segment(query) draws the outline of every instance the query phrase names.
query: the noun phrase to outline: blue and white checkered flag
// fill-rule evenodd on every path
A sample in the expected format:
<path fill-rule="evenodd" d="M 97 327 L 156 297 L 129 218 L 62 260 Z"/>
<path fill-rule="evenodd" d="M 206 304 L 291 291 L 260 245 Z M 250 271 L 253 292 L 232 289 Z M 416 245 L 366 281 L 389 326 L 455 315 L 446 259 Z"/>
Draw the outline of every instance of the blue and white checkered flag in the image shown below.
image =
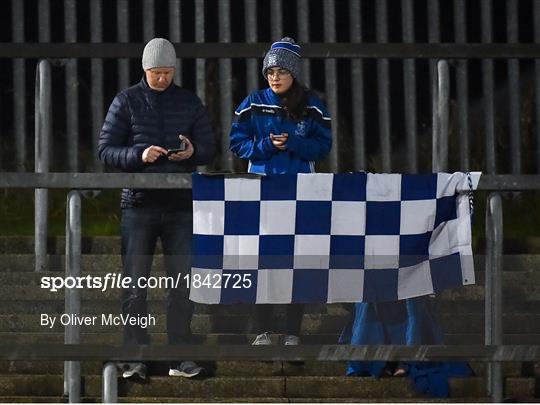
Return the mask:
<path fill-rule="evenodd" d="M 193 174 L 193 255 L 190 298 L 196 302 L 211 304 L 222 303 L 260 303 L 369 302 L 398 300 L 435 293 L 445 289 L 474 283 L 469 200 L 466 193 L 471 190 L 467 173 L 419 175 L 355 173 L 347 174 L 307 174 L 259 176 L 223 175 L 212 176 Z M 481 173 L 470 173 L 473 190 L 477 186 Z"/>

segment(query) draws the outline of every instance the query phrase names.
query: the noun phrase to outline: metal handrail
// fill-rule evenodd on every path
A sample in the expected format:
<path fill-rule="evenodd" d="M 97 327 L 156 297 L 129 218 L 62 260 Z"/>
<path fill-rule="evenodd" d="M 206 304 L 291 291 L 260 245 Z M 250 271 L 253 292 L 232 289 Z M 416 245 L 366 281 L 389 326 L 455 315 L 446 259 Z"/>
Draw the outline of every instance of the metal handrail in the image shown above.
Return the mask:
<path fill-rule="evenodd" d="M 57 361 L 61 360 L 82 361 L 166 361 L 176 358 L 189 358 L 195 361 L 209 361 L 213 360 L 228 361 L 238 360 L 245 361 L 343 361 L 347 360 L 362 361 L 457 361 L 465 358 L 477 362 L 535 362 L 540 361 L 540 345 L 423 345 L 411 346 L 389 345 L 333 345 L 309 344 L 293 347 L 281 345 L 255 346 L 247 344 L 231 344 L 215 345 L 211 344 L 115 346 L 92 344 L 81 344 L 71 345 L 34 343 L 22 345 L 10 344 L 0 346 L 0 359 L 12 361 L 22 360 L 41 361 Z"/>
<path fill-rule="evenodd" d="M 38 63 L 36 74 L 35 101 L 35 173 L 48 173 L 49 169 L 49 143 L 51 138 L 52 124 L 51 119 L 52 113 L 51 80 L 51 67 L 49 61 L 43 60 Z M 35 271 L 42 271 L 46 270 L 47 264 L 47 257 L 46 253 L 47 249 L 47 232 L 48 224 L 47 220 L 48 208 L 48 190 L 44 188 L 36 188 L 35 193 Z"/>
<path fill-rule="evenodd" d="M 0 172 L 0 188 L 42 188 L 65 189 L 97 189 L 141 188 L 156 189 L 176 189 L 180 188 L 191 189 L 191 174 L 185 173 L 76 173 L 67 173 L 53 172 L 45 174 L 34 173 Z M 477 190 L 506 191 L 527 191 L 540 190 L 540 175 L 484 174 L 480 178 Z"/>
<path fill-rule="evenodd" d="M 503 224 L 502 201 L 500 193 L 495 192 L 490 194 L 487 199 L 486 216 L 486 237 L 485 290 L 485 345 L 502 345 L 502 335 L 503 331 L 502 324 L 502 258 Z M 503 396 L 502 380 L 503 382 L 502 368 L 500 363 L 491 363 L 487 365 L 487 389 L 494 402 L 498 403 L 502 402 Z"/>
<path fill-rule="evenodd" d="M 81 273 L 81 241 L 82 237 L 81 226 L 81 197 L 79 191 L 73 190 L 69 192 L 67 199 L 66 220 L 66 244 L 65 271 L 66 277 L 78 277 Z M 66 361 L 64 364 L 64 394 L 68 394 L 70 403 L 79 403 L 81 400 L 81 369 L 80 362 L 76 361 Z M 81 293 L 80 289 L 72 288 L 65 291 L 65 313 L 77 316 L 81 314 Z M 65 326 L 64 335 L 64 343 L 71 345 L 80 343 L 80 325 L 70 323 L 69 325 Z"/>
<path fill-rule="evenodd" d="M 48 140 L 50 136 L 50 109 L 52 104 L 50 100 L 50 65 L 46 60 L 38 64 L 36 90 L 36 170 L 37 174 L 7 173 L 0 179 L 0 186 L 18 188 L 31 187 L 36 188 L 36 270 L 44 270 L 46 257 L 47 201 L 47 188 L 94 188 L 98 189 L 127 187 L 146 188 L 191 188 L 191 178 L 189 174 L 144 174 L 48 173 Z M 500 325 L 502 313 L 500 295 L 500 267 L 502 251 L 502 210 L 499 194 L 494 194 L 488 200 L 486 234 L 488 238 L 486 270 L 486 344 L 502 344 L 502 332 Z M 446 171 L 448 159 L 448 122 L 449 76 L 448 61 L 437 62 L 433 93 L 433 172 Z M 377 360 L 391 359 L 390 353 L 399 360 L 429 360 L 429 346 L 405 347 L 416 352 L 407 351 L 404 358 L 399 358 L 399 348 L 395 351 L 390 347 L 378 346 L 375 352 L 364 351 L 355 359 L 362 347 L 356 346 L 343 352 L 343 347 L 321 346 L 318 352 L 304 353 L 308 356 L 315 355 L 318 360 L 326 359 L 325 353 L 335 353 L 329 357 L 351 360 L 369 360 L 369 352 Z M 66 276 L 80 275 L 81 234 L 80 213 L 80 194 L 72 190 L 69 194 L 66 227 Z M 69 395 L 70 402 L 80 402 L 80 363 L 67 356 L 65 351 L 60 351 L 65 361 L 64 389 Z M 500 365 L 491 363 L 488 368 L 488 390 L 494 401 L 502 401 L 502 375 Z M 111 363 L 107 363 L 103 371 L 104 382 L 103 399 L 109 403 L 117 400 L 117 391 L 114 385 L 116 374 Z M 66 313 L 80 314 L 80 293 L 76 290 L 66 292 Z M 528 187 L 540 188 L 540 176 L 528 177 L 526 181 L 523 176 L 513 176 L 509 181 L 512 188 L 527 183 Z M 80 331 L 77 327 L 68 327 L 65 331 L 65 347 L 78 347 Z M 203 354 L 214 359 L 223 357 L 224 346 L 219 346 L 215 352 L 206 348 Z M 464 353 L 458 349 L 459 358 L 474 358 L 480 352 L 477 347 L 474 353 Z M 539 352 L 528 346 L 525 352 L 537 359 Z M 279 360 L 283 354 L 280 347 L 278 353 L 270 352 L 272 359 Z M 120 351 L 115 347 L 115 354 L 109 353 L 108 361 L 116 359 Z M 492 352 L 490 357 L 484 352 L 485 361 L 505 361 L 495 359 Z M 261 349 L 256 347 L 255 358 L 261 359 Z M 501 188 L 500 176 L 491 181 Z M 446 359 L 451 352 L 448 347 L 442 347 L 448 351 L 441 357 Z M 231 349 L 225 353 L 239 355 L 237 351 Z M 249 352 L 249 348 L 241 346 L 240 352 Z M 165 358 L 171 358 L 171 350 L 167 349 Z M 190 349 L 190 358 L 199 359 Z M 295 348 L 294 359 L 298 359 L 299 351 Z M 132 353 L 126 359 L 139 359 Z M 159 353 L 151 352 L 152 360 Z M 307 349 L 302 346 L 300 356 Z M 172 356 L 183 359 L 186 355 Z M 286 349 L 283 355 L 288 359 Z M 328 43 L 325 48 L 329 53 Z M 426 57 L 417 55 L 412 57 Z"/>

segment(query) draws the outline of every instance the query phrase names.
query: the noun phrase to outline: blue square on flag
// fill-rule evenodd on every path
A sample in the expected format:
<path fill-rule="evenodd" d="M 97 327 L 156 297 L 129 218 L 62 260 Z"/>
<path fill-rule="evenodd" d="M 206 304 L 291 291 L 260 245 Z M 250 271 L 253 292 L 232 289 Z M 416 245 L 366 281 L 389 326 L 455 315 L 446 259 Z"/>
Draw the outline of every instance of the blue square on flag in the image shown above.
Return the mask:
<path fill-rule="evenodd" d="M 193 237 L 192 260 L 192 266 L 196 268 L 221 269 L 223 266 L 223 236 L 217 235 L 202 235 L 194 234 Z"/>
<path fill-rule="evenodd" d="M 220 201 L 224 200 L 225 191 L 224 190 L 224 175 L 209 176 L 201 175 L 193 172 L 192 179 L 193 200 L 209 200 Z"/>
<path fill-rule="evenodd" d="M 400 235 L 399 265 L 401 267 L 407 267 L 415 265 L 429 259 L 429 243 L 432 232 L 428 232 L 423 234 L 409 235 Z"/>
<path fill-rule="evenodd" d="M 436 214 L 434 226 L 435 228 L 443 222 L 449 221 L 457 218 L 457 203 L 456 196 L 450 196 L 437 199 L 436 204 Z"/>
<path fill-rule="evenodd" d="M 330 235 L 331 223 L 332 201 L 297 201 L 296 206 L 296 234 L 313 235 Z"/>
<path fill-rule="evenodd" d="M 292 269 L 294 264 L 294 245 L 295 239 L 294 235 L 261 235 L 259 238 L 259 269 Z"/>
<path fill-rule="evenodd" d="M 334 174 L 332 196 L 333 201 L 366 201 L 366 183 L 367 177 L 366 173 L 354 173 L 350 174 L 344 173 L 342 174 Z"/>
<path fill-rule="evenodd" d="M 369 201 L 366 204 L 366 235 L 400 235 L 400 215 L 401 205 L 399 201 L 385 201 L 381 202 Z"/>
<path fill-rule="evenodd" d="M 293 275 L 293 287 L 292 296 L 295 302 L 311 303 L 322 302 L 326 302 L 328 293 L 328 269 L 295 269 Z"/>
<path fill-rule="evenodd" d="M 365 236 L 351 236 L 331 235 L 330 252 L 330 269 L 364 269 Z"/>
<path fill-rule="evenodd" d="M 448 256 L 444 256 L 430 260 L 430 266 L 433 288 L 434 292 L 438 292 L 448 288 L 452 288 L 463 284 L 461 266 L 461 262 L 459 253 L 455 253 Z"/>
<path fill-rule="evenodd" d="M 435 199 L 437 191 L 437 174 L 413 175 L 402 175 L 401 194 L 401 200 L 414 200 Z"/>
<path fill-rule="evenodd" d="M 261 200 L 296 200 L 297 182 L 297 175 L 292 175 L 285 174 L 281 175 L 269 175 L 261 178 Z"/>
<path fill-rule="evenodd" d="M 368 302 L 391 301 L 397 301 L 398 297 L 397 293 L 398 289 L 398 269 L 373 269 L 364 271 L 364 278 L 363 301 Z"/>
<path fill-rule="evenodd" d="M 260 201 L 225 201 L 225 216 L 224 233 L 227 235 L 259 235 L 260 209 Z"/>
<path fill-rule="evenodd" d="M 257 270 L 248 271 L 242 270 L 223 270 L 221 282 L 221 298 L 220 303 L 225 304 L 229 304 L 243 302 L 256 302 L 257 290 Z"/>

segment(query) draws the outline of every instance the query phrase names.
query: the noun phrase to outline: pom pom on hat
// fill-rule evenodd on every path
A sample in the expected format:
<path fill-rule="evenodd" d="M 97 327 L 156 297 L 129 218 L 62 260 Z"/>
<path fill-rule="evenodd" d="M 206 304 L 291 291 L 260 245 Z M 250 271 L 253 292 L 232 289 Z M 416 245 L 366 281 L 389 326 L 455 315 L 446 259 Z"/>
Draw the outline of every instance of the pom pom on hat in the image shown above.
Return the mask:
<path fill-rule="evenodd" d="M 142 59 L 142 66 L 145 71 L 149 69 L 163 67 L 175 67 L 176 63 L 176 54 L 173 44 L 166 39 L 162 38 L 154 38 L 147 43 L 144 49 Z"/>
<path fill-rule="evenodd" d="M 300 62 L 301 58 L 301 48 L 291 37 L 285 37 L 278 41 L 273 43 L 270 49 L 266 54 L 263 61 L 262 75 L 266 78 L 266 70 L 273 67 L 280 67 L 288 70 L 294 78 L 298 78 L 301 73 L 301 66 Z"/>

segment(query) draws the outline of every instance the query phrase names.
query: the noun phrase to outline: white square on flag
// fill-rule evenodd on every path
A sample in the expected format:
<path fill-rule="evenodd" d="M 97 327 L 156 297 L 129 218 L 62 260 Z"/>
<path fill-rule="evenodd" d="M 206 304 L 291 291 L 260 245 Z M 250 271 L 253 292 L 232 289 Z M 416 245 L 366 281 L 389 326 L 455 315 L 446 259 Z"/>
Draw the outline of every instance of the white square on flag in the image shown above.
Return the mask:
<path fill-rule="evenodd" d="M 298 174 L 297 181 L 297 200 L 302 201 L 302 200 L 313 201 L 332 201 L 332 193 L 333 175 L 329 173 L 321 173 L 316 176 L 309 174 Z"/>
<path fill-rule="evenodd" d="M 433 200 L 423 200 L 401 201 L 400 230 L 400 234 L 406 235 L 426 233 L 433 230 L 435 222 L 436 200 L 432 199 Z M 423 215 L 419 215 L 422 213 L 426 213 Z"/>
<path fill-rule="evenodd" d="M 295 235 L 294 258 L 294 269 L 328 269 L 329 265 L 330 243 L 330 235 Z"/>
<path fill-rule="evenodd" d="M 365 226 L 366 204 L 364 201 L 332 201 L 331 232 L 332 235 L 365 235 Z"/>
<path fill-rule="evenodd" d="M 260 212 L 260 235 L 295 235 L 296 201 L 285 201 L 261 201 Z"/>
<path fill-rule="evenodd" d="M 223 235 L 224 231 L 224 225 L 225 203 L 224 201 L 215 201 L 195 200 L 193 203 L 193 233 L 203 235 Z"/>
<path fill-rule="evenodd" d="M 225 199 L 227 201 L 259 201 L 261 196 L 260 185 L 260 179 L 240 177 L 238 178 L 226 178 L 224 183 Z"/>

